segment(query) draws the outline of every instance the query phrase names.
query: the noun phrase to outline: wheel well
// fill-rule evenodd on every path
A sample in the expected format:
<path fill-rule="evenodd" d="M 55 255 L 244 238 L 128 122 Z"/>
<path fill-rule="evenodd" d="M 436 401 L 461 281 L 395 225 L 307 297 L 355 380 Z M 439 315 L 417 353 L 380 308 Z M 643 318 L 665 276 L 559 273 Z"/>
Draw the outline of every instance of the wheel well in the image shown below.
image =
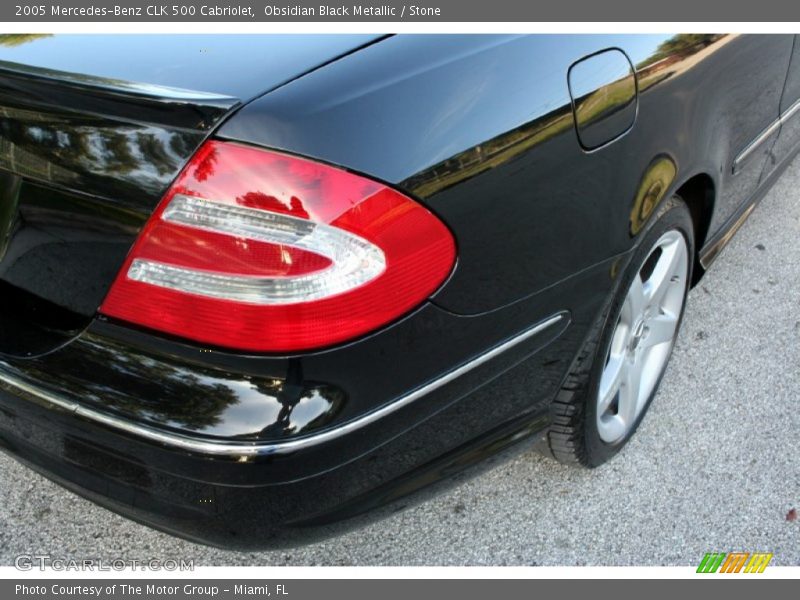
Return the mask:
<path fill-rule="evenodd" d="M 699 261 L 699 252 L 706 241 L 713 212 L 715 197 L 715 188 L 713 180 L 706 174 L 698 174 L 685 182 L 676 192 L 687 204 L 693 220 L 695 237 L 695 263 L 693 273 L 693 285 L 697 283 L 704 274 L 704 270 Z"/>

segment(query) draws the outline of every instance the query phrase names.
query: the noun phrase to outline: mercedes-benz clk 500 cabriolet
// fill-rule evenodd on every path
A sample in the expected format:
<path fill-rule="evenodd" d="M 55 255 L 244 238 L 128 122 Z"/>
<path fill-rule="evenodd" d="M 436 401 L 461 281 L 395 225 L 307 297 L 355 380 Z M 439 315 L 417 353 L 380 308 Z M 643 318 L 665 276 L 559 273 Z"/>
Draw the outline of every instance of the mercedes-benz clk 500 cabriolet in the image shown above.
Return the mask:
<path fill-rule="evenodd" d="M 592 468 L 616 455 L 637 429 L 666 369 L 690 290 L 791 159 L 800 140 L 800 47 L 791 35 L 299 36 L 56 36 L 0 35 L 0 447 L 71 490 L 128 517 L 192 540 L 236 549 L 284 546 L 321 538 L 399 508 L 497 456 L 535 445 L 559 460 Z"/>

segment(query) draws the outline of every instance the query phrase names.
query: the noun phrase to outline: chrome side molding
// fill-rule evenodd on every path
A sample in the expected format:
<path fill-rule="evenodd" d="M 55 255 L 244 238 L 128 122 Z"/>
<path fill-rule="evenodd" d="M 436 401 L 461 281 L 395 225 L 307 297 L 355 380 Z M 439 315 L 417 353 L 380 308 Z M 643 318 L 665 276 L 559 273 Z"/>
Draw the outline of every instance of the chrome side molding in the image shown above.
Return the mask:
<path fill-rule="evenodd" d="M 739 172 L 748 161 L 767 140 L 780 129 L 782 123 L 780 117 L 774 121 L 741 151 L 734 160 L 732 169 L 734 174 Z"/>
<path fill-rule="evenodd" d="M 800 100 L 798 100 L 776 119 L 740 152 L 734 160 L 732 170 L 734 174 L 740 171 L 744 165 L 771 136 L 780 130 L 781 126 L 789 121 L 800 109 Z"/>

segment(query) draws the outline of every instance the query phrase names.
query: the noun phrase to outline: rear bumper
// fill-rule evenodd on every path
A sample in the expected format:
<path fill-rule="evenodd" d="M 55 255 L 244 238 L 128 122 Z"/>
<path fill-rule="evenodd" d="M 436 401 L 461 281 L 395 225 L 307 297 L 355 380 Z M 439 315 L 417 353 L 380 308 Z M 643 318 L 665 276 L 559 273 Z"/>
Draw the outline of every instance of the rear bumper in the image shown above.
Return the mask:
<path fill-rule="evenodd" d="M 268 441 L 247 441 L 208 439 L 171 432 L 92 408 L 28 382 L 24 378 L 8 371 L 0 373 L 0 384 L 10 391 L 34 399 L 37 403 L 75 415 L 87 421 L 96 423 L 143 440 L 159 444 L 177 451 L 183 451 L 209 457 L 220 457 L 244 462 L 248 460 L 276 455 L 293 454 L 347 436 L 384 418 L 444 387 L 518 345 L 538 336 L 543 336 L 550 330 L 562 330 L 569 322 L 568 314 L 564 312 L 554 315 L 412 391 L 408 392 L 376 409 L 340 425 L 297 438 Z"/>
<path fill-rule="evenodd" d="M 348 345 L 297 357 L 246 356 L 208 350 L 107 323 L 96 323 L 69 344 L 40 357 L 0 360 L 0 448 L 65 486 L 121 514 L 182 537 L 217 546 L 246 549 L 292 546 L 335 534 L 396 509 L 423 488 L 433 491 L 473 466 L 493 464 L 484 459 L 520 448 L 548 425 L 550 403 L 612 290 L 620 258 L 613 258 L 507 308 L 476 316 L 457 316 L 429 303 L 386 329 Z"/>
<path fill-rule="evenodd" d="M 211 545 L 244 549 L 290 546 L 332 535 L 396 509 L 397 503 L 421 488 L 446 481 L 489 456 L 511 451 L 546 427 L 549 395 L 558 378 L 553 368 L 542 367 L 543 357 L 562 342 L 570 317 L 565 313 L 552 316 L 441 378 L 360 419 L 296 439 L 268 442 L 210 439 L 180 434 L 92 408 L 24 380 L 6 365 L 0 373 L 0 448 L 66 487 L 118 513 L 176 535 Z M 522 389 L 532 394 L 520 403 L 511 401 Z M 437 407 L 434 411 L 420 410 L 419 403 Z"/>
<path fill-rule="evenodd" d="M 136 441 L 114 437 L 84 424 L 59 424 L 41 414 L 8 410 L 7 398 L 2 399 L 4 418 L 11 414 L 16 425 L 27 434 L 24 438 L 3 428 L 0 432 L 0 447 L 25 464 L 68 489 L 126 517 L 174 535 L 207 545 L 244 550 L 295 546 L 335 535 L 395 512 L 411 493 L 426 489 L 412 497 L 418 502 L 467 471 L 474 472 L 528 446 L 518 443 L 535 437 L 547 423 L 542 413 L 500 426 L 429 462 L 406 470 L 409 456 L 391 456 L 392 452 L 402 451 L 413 437 L 395 441 L 382 452 L 371 453 L 324 474 L 277 485 L 229 485 L 196 480 L 164 471 L 134 455 L 142 449 Z M 164 464 L 201 466 L 204 457 L 179 456 L 170 451 L 150 449 L 149 456 Z M 262 478 L 258 470 L 269 469 L 269 465 L 228 465 L 242 480 Z M 292 461 L 303 461 L 298 455 Z"/>

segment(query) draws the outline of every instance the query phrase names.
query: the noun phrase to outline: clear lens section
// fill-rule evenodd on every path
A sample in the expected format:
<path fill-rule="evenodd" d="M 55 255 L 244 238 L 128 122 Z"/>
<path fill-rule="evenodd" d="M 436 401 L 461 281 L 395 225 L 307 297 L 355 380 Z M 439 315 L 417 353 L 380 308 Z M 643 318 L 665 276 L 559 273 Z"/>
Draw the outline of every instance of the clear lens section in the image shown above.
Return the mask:
<path fill-rule="evenodd" d="M 173 197 L 161 216 L 165 221 L 233 237 L 287 246 L 315 253 L 331 260 L 330 267 L 311 273 L 297 276 L 267 277 L 215 273 L 143 259 L 134 259 L 128 272 L 128 278 L 153 285 L 207 297 L 265 305 L 280 305 L 305 302 L 330 297 L 356 288 L 378 277 L 386 268 L 386 260 L 382 250 L 365 239 L 339 228 L 287 215 L 178 194 Z"/>

